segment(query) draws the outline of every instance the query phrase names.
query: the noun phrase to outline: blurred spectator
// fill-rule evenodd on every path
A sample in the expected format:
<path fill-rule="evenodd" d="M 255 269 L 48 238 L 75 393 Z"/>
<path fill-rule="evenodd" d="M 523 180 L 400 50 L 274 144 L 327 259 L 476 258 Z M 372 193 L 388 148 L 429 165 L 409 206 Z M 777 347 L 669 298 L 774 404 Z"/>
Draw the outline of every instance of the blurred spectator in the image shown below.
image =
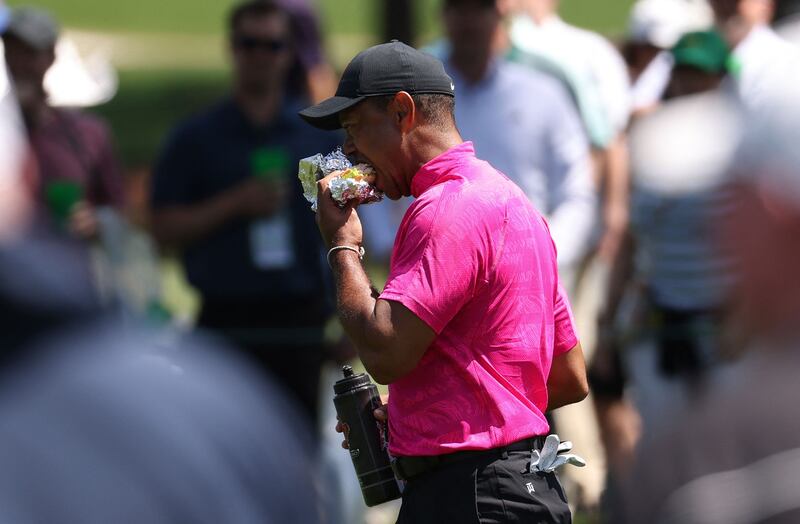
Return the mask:
<path fill-rule="evenodd" d="M 558 0 L 513 0 L 512 6 L 515 13 L 509 29 L 512 59 L 552 74 L 563 81 L 573 96 L 594 150 L 595 172 L 601 196 L 602 226 L 599 230 L 598 250 L 601 257 L 608 260 L 616 250 L 627 223 L 628 176 L 627 155 L 624 132 L 628 122 L 630 110 L 629 80 L 625 64 L 617 50 L 604 38 L 597 34 L 565 23 L 557 14 Z M 575 276 L 563 275 L 567 283 Z"/>
<path fill-rule="evenodd" d="M 59 30 L 57 24 L 50 15 L 39 9 L 24 7 L 13 10 L 3 37 L 8 69 L 28 132 L 28 137 L 38 168 L 38 198 L 56 220 L 78 238 L 91 239 L 97 236 L 99 229 L 97 207 L 104 206 L 121 207 L 123 199 L 123 188 L 119 163 L 113 150 L 110 133 L 106 125 L 94 116 L 50 106 L 44 86 L 44 77 L 54 60 Z"/>
<path fill-rule="evenodd" d="M 288 12 L 270 0 L 253 0 L 236 6 L 231 12 L 229 33 L 234 72 L 232 95 L 178 126 L 168 140 L 155 169 L 152 189 L 153 233 L 163 246 L 179 249 L 190 283 L 200 292 L 203 301 L 197 325 L 219 333 L 246 352 L 261 369 L 275 376 L 299 398 L 310 420 L 316 420 L 320 367 L 324 359 L 323 330 L 332 310 L 326 287 L 327 272 L 314 218 L 295 178 L 298 159 L 320 152 L 326 153 L 337 147 L 336 135 L 308 129 L 296 114 L 307 102 L 294 96 L 287 84 L 296 49 Z"/>
<path fill-rule="evenodd" d="M 0 41 L 0 149 L 3 153 L 0 157 L 0 225 L 0 241 L 6 240 L 10 236 L 18 234 L 21 225 L 31 211 L 32 202 L 22 174 L 26 165 L 27 147 L 24 128 L 14 92 L 8 78 L 2 43 Z M 10 18 L 10 10 L 0 1 L 0 33 L 4 32 Z"/>
<path fill-rule="evenodd" d="M 673 63 L 670 50 L 684 33 L 709 29 L 713 24 L 713 13 L 706 0 L 638 0 L 632 7 L 628 23 L 628 33 L 623 52 L 628 63 L 632 84 L 631 101 L 633 115 L 646 112 L 654 108 L 661 100 L 670 77 Z"/>
<path fill-rule="evenodd" d="M 54 236 L 40 223 L 32 226 L 34 215 L 34 190 L 30 178 L 29 154 L 25 137 L 25 130 L 12 87 L 7 80 L 5 64 L 0 62 L 0 191 L 0 320 L 0 374 L 26 355 L 31 341 L 62 324 L 66 316 L 81 315 L 97 307 L 84 258 L 76 253 L 76 244 L 65 241 L 62 235 Z M 0 30 L 10 19 L 10 13 L 0 2 Z"/>
<path fill-rule="evenodd" d="M 608 303 L 601 316 L 597 352 L 591 375 L 610 466 L 611 494 L 630 466 L 639 424 L 624 396 L 626 376 L 630 375 L 632 398 L 646 434 L 674 421 L 670 414 L 693 399 L 720 361 L 728 289 L 735 273 L 729 259 L 718 248 L 714 234 L 717 219 L 730 208 L 730 196 L 720 187 L 723 175 L 735 153 L 740 128 L 734 105 L 717 91 L 726 74 L 729 51 L 718 32 L 695 32 L 683 36 L 671 52 L 674 65 L 665 103 L 636 122 L 630 130 L 631 164 L 633 180 L 631 227 L 613 268 Z"/>
<path fill-rule="evenodd" d="M 733 168 L 738 177 L 731 187 L 732 205 L 720 220 L 722 242 L 735 259 L 738 272 L 733 303 L 740 314 L 736 321 L 753 340 L 751 350 L 726 378 L 711 384 L 706 395 L 678 415 L 681 421 L 644 441 L 627 494 L 625 523 L 654 522 L 690 524 L 753 523 L 785 524 L 800 522 L 800 461 L 800 418 L 796 417 L 800 364 L 797 326 L 800 321 L 800 202 L 800 159 L 796 142 L 800 112 L 797 95 L 799 85 L 796 78 L 787 79 L 781 93 L 771 95 L 766 112 L 747 113 L 744 147 Z"/>
<path fill-rule="evenodd" d="M 565 88 L 551 77 L 498 56 L 493 46 L 505 12 L 504 2 L 496 0 L 445 0 L 443 17 L 449 48 L 444 50 L 441 57 L 456 86 L 459 98 L 456 107 L 456 121 L 463 138 L 475 142 L 476 152 L 520 186 L 539 211 L 546 217 L 558 250 L 558 267 L 573 269 L 587 251 L 595 209 L 595 195 L 589 146 L 576 111 Z"/>
<path fill-rule="evenodd" d="M 278 4 L 289 13 L 291 22 L 293 38 L 295 49 L 295 64 L 292 69 L 289 82 L 292 87 L 307 94 L 310 100 L 316 102 L 333 95 L 336 89 L 337 81 L 336 75 L 333 69 L 326 59 L 324 51 L 322 35 L 318 17 L 312 4 L 309 0 L 277 0 Z"/>
<path fill-rule="evenodd" d="M 800 65 L 800 50 L 778 36 L 768 25 L 772 19 L 775 6 L 774 0 L 711 0 L 718 26 L 732 49 L 736 68 L 733 72 L 733 85 L 738 95 L 747 107 L 754 110 L 761 106 L 767 105 L 775 92 L 785 83 L 785 72 L 796 70 Z"/>

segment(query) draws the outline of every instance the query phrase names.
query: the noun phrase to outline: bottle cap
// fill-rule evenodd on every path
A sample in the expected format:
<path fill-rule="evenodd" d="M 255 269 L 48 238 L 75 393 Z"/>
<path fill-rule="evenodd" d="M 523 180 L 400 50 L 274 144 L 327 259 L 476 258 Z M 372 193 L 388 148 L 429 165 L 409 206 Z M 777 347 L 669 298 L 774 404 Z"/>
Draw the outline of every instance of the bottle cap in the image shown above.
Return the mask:
<path fill-rule="evenodd" d="M 368 386 L 372 384 L 370 377 L 365 373 L 354 374 L 352 367 L 346 364 L 342 369 L 344 377 L 334 384 L 334 392 L 337 394 L 341 394 L 351 390 Z"/>

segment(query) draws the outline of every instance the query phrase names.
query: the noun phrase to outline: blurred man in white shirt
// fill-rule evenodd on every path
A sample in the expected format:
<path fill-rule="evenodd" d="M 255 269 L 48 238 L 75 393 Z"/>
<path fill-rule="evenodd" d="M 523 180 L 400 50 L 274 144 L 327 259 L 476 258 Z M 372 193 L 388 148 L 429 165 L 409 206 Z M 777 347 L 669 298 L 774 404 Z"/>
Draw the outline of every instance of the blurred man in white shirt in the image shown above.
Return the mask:
<path fill-rule="evenodd" d="M 755 110 L 767 104 L 777 90 L 786 83 L 786 75 L 795 72 L 800 64 L 800 51 L 794 46 L 781 38 L 769 25 L 774 13 L 775 5 L 774 0 L 710 0 L 715 13 L 717 25 L 733 50 L 733 57 L 737 65 L 737 70 L 733 72 L 734 81 L 733 86 L 747 109 Z"/>

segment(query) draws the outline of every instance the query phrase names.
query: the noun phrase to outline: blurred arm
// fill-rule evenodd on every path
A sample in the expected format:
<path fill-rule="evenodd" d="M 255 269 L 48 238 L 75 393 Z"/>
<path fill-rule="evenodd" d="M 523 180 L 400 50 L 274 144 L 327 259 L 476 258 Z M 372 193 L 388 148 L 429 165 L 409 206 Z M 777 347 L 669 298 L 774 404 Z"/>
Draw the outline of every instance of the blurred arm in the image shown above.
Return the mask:
<path fill-rule="evenodd" d="M 176 205 L 163 207 L 153 211 L 151 219 L 151 230 L 159 244 L 166 247 L 181 248 L 191 244 L 208 236 L 225 224 L 236 218 L 241 214 L 237 204 L 237 196 L 232 192 L 227 192 L 199 204 L 191 205 Z"/>
<path fill-rule="evenodd" d="M 100 142 L 99 151 L 94 170 L 91 176 L 95 178 L 91 183 L 88 195 L 93 206 L 107 204 L 119 209 L 123 207 L 125 199 L 125 190 L 121 163 L 116 152 L 110 128 L 103 123 L 99 123 L 98 140 Z"/>
<path fill-rule="evenodd" d="M 573 267 L 587 251 L 595 217 L 597 202 L 593 171 L 588 140 L 577 112 L 568 98 L 566 92 L 554 91 L 557 95 L 551 102 L 549 143 L 550 157 L 548 178 L 549 224 L 550 230 L 558 250 L 558 266 L 564 268 Z"/>
<path fill-rule="evenodd" d="M 610 261 L 616 257 L 616 253 L 620 248 L 629 220 L 630 176 L 626 136 L 621 132 L 610 144 L 604 155 L 604 165 L 600 172 L 602 179 L 599 186 L 604 188 L 602 217 L 603 216 L 604 233 L 600 245 L 600 255 Z"/>
<path fill-rule="evenodd" d="M 175 247 L 184 247 L 209 236 L 227 224 L 235 220 L 269 216 L 276 212 L 286 201 L 288 188 L 283 181 L 270 182 L 251 177 L 228 190 L 198 204 L 165 206 L 154 211 L 152 217 L 152 232 L 161 245 Z"/>

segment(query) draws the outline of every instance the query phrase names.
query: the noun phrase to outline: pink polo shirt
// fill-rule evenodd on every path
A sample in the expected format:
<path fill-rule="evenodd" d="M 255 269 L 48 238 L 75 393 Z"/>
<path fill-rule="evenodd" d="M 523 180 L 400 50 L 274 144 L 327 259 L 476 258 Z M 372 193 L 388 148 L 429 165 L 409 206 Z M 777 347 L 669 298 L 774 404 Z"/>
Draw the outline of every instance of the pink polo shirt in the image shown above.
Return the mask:
<path fill-rule="evenodd" d="M 565 353 L 577 344 L 570 306 L 558 280 L 555 248 L 545 221 L 515 184 L 484 161 L 476 159 L 472 142 L 462 143 L 428 162 L 413 176 L 411 190 L 416 198 L 403 218 L 394 244 L 389 277 L 381 298 L 401 302 L 438 334 L 416 367 L 407 375 L 389 385 L 390 451 L 396 455 L 437 455 L 461 450 L 494 448 L 531 436 L 546 434 L 550 430 L 544 414 L 548 400 L 546 384 L 554 355 Z"/>

